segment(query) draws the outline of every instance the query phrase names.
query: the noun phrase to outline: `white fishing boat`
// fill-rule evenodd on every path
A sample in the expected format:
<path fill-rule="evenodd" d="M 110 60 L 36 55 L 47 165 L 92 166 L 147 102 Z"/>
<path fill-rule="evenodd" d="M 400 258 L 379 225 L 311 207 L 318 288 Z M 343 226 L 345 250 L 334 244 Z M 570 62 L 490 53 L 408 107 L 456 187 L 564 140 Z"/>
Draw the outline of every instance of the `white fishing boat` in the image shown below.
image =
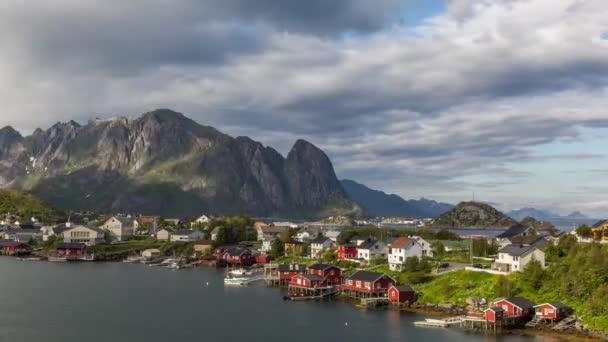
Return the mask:
<path fill-rule="evenodd" d="M 244 286 L 251 282 L 252 278 L 246 277 L 228 277 L 224 279 L 224 283 L 225 285 L 236 286 Z"/>
<path fill-rule="evenodd" d="M 91 254 L 90 254 L 82 256 L 77 260 L 81 261 L 95 261 L 95 256 Z"/>
<path fill-rule="evenodd" d="M 238 269 L 230 270 L 228 273 L 233 276 L 246 276 L 253 275 L 253 272 L 240 268 L 242 269 Z"/>

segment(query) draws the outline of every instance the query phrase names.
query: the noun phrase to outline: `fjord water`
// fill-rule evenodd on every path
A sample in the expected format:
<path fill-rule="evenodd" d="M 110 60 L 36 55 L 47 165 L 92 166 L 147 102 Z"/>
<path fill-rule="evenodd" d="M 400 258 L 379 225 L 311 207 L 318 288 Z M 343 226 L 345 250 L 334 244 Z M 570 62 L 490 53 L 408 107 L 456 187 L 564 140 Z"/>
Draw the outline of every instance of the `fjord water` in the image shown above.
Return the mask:
<path fill-rule="evenodd" d="M 224 288 L 221 270 L 203 268 L 183 271 L 176 271 L 146 266 L 116 263 L 68 263 L 22 262 L 0 256 L 0 341 L 86 341 L 91 342 L 124 341 L 271 341 L 427 341 L 503 341 L 508 342 L 559 341 L 550 337 L 488 336 L 468 334 L 452 329 L 415 328 L 411 323 L 421 316 L 386 310 L 361 310 L 342 302 L 283 302 L 281 291 L 260 285 L 240 288 Z"/>

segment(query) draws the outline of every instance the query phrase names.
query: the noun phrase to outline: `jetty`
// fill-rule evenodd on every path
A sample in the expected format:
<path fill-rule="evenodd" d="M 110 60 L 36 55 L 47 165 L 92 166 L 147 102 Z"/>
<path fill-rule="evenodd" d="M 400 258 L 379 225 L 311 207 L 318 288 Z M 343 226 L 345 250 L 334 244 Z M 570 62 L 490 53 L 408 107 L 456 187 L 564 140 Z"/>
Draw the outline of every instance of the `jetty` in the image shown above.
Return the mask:
<path fill-rule="evenodd" d="M 420 321 L 414 322 L 414 325 L 418 327 L 438 327 L 445 328 L 453 326 L 461 326 L 464 321 L 462 317 L 451 317 L 453 318 L 437 319 L 425 319 L 424 321 Z"/>

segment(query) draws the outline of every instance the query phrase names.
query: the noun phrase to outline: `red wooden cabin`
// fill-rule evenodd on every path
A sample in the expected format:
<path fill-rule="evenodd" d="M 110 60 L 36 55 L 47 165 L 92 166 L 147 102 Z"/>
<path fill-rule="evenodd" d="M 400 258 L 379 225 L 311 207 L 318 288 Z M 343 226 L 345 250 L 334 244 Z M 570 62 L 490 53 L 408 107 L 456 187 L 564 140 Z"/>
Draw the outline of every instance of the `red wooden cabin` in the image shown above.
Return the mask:
<path fill-rule="evenodd" d="M 506 317 L 514 317 L 531 318 L 534 314 L 534 308 L 535 304 L 527 299 L 519 297 L 514 297 L 512 298 L 499 300 L 493 303 L 493 307 L 498 307 L 504 310 Z"/>
<path fill-rule="evenodd" d="M 411 304 L 415 302 L 416 296 L 414 289 L 410 285 L 406 285 L 396 286 L 394 285 L 389 288 L 388 293 L 389 300 L 394 301 L 392 302 L 406 303 L 406 302 Z"/>
<path fill-rule="evenodd" d="M 365 271 L 358 271 L 346 279 L 341 288 L 343 290 L 368 294 L 376 296 L 387 296 L 388 290 L 397 283 L 396 281 L 388 275 L 381 273 Z"/>
<path fill-rule="evenodd" d="M 494 323 L 502 321 L 504 318 L 505 311 L 502 308 L 498 307 L 493 307 L 486 309 L 484 312 L 484 317 L 486 321 Z"/>
<path fill-rule="evenodd" d="M 270 256 L 266 254 L 261 254 L 263 255 L 260 255 L 255 258 L 257 264 L 266 264 L 271 262 L 272 260 L 271 256 Z"/>
<path fill-rule="evenodd" d="M 1 248 L 1 254 L 11 256 L 27 255 L 32 254 L 33 248 L 27 244 L 15 241 L 7 241 L 2 243 Z"/>
<path fill-rule="evenodd" d="M 302 274 L 306 274 L 307 270 L 307 269 L 306 265 L 302 264 L 280 264 L 278 266 L 279 280 L 283 281 L 287 280 L 291 280 L 294 276 Z"/>
<path fill-rule="evenodd" d="M 338 246 L 336 251 L 338 260 L 354 259 L 357 258 L 358 250 L 357 251 L 357 246 L 348 244 L 349 245 L 340 245 Z"/>
<path fill-rule="evenodd" d="M 84 256 L 85 252 L 86 245 L 83 243 L 60 243 L 56 249 L 57 255 L 61 257 L 77 257 Z"/>
<path fill-rule="evenodd" d="M 318 288 L 327 286 L 323 277 L 317 275 L 311 274 L 299 274 L 292 277 L 289 286 L 292 287 L 297 287 L 310 289 L 314 288 Z"/>
<path fill-rule="evenodd" d="M 327 284 L 332 285 L 342 284 L 342 270 L 335 266 L 323 264 L 314 264 L 309 267 L 308 272 L 310 274 L 317 275 L 325 279 Z"/>
<path fill-rule="evenodd" d="M 538 318 L 550 320 L 556 320 L 565 318 L 569 313 L 569 308 L 564 304 L 560 302 L 553 302 L 551 303 L 545 303 L 538 305 L 534 306 L 536 317 Z"/>
<path fill-rule="evenodd" d="M 247 266 L 250 266 L 256 263 L 256 259 L 248 248 L 234 247 L 231 248 L 227 248 L 223 253 L 221 257 L 227 264 Z"/>

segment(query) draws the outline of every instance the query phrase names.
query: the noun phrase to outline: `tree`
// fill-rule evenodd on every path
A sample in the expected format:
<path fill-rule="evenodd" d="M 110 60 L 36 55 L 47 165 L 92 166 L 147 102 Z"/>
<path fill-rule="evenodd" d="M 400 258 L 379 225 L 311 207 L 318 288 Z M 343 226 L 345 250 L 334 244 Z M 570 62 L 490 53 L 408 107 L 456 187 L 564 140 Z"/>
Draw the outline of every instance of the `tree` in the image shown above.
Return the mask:
<path fill-rule="evenodd" d="M 332 263 L 336 261 L 337 260 L 337 256 L 336 251 L 332 249 L 327 249 L 329 250 L 324 251 L 322 255 L 322 261 L 325 263 Z"/>
<path fill-rule="evenodd" d="M 274 259 L 278 258 L 284 255 L 284 245 L 283 241 L 280 240 L 282 239 L 274 239 L 271 245 L 270 256 Z"/>
<path fill-rule="evenodd" d="M 588 225 L 584 224 L 576 228 L 576 233 L 579 237 L 586 238 L 590 238 L 593 236 L 593 232 L 592 229 Z"/>
<path fill-rule="evenodd" d="M 543 284 L 543 280 L 545 279 L 545 272 L 542 265 L 538 260 L 532 259 L 526 266 L 521 274 L 520 281 L 519 283 L 530 292 L 535 292 L 539 290 Z"/>
<path fill-rule="evenodd" d="M 403 270 L 407 272 L 415 272 L 419 270 L 419 266 L 420 261 L 418 257 L 414 256 L 415 257 L 407 257 L 405 261 Z"/>
<path fill-rule="evenodd" d="M 224 245 L 228 243 L 228 239 L 227 232 L 225 227 L 220 226 L 218 229 L 216 240 L 216 244 L 219 245 Z"/>
<path fill-rule="evenodd" d="M 446 253 L 444 244 L 440 241 L 438 241 L 434 243 L 432 247 L 433 251 L 433 255 L 438 258 L 440 258 Z"/>
<path fill-rule="evenodd" d="M 496 284 L 495 282 L 493 290 L 495 298 L 496 297 L 500 297 L 505 298 L 511 297 L 513 293 L 513 285 L 506 276 L 502 275 L 500 275 L 497 279 Z"/>

